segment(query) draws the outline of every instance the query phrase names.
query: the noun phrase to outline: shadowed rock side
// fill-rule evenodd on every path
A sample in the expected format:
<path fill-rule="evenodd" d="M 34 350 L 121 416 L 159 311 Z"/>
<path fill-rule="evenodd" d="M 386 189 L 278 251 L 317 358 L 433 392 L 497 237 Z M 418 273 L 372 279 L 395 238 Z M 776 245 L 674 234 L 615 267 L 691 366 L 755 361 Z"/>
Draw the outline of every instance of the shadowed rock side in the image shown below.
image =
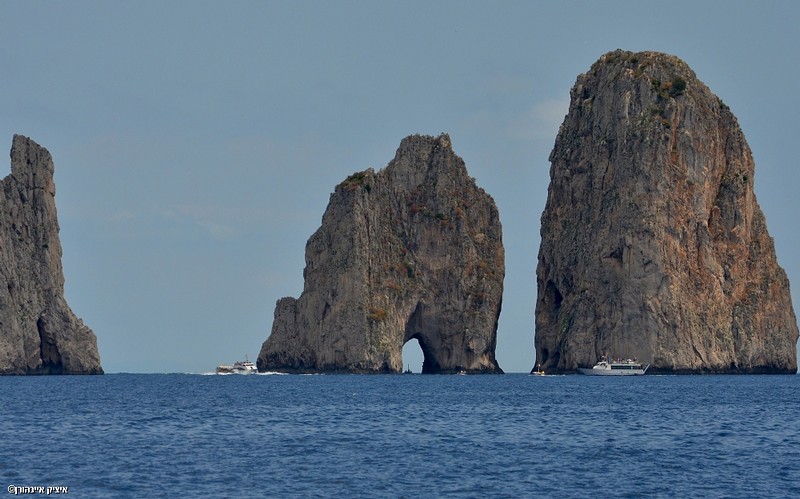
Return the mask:
<path fill-rule="evenodd" d="M 95 334 L 75 316 L 65 301 L 59 232 L 55 202 L 54 164 L 48 151 L 26 137 L 14 135 L 11 153 L 11 174 L 2 180 L 0 198 L 0 374 L 102 374 Z"/>
<path fill-rule="evenodd" d="M 403 140 L 393 161 L 377 173 L 371 169 L 352 175 L 334 189 L 319 230 L 307 241 L 304 290 L 299 299 L 283 298 L 277 302 L 271 335 L 263 345 L 258 360 L 259 371 L 308 372 L 397 373 L 402 371 L 402 346 L 415 337 L 423 350 L 423 373 L 502 373 L 495 359 L 497 321 L 500 312 L 504 273 L 504 253 L 498 212 L 493 201 L 468 175 L 463 160 L 453 153 L 448 135 L 436 137 L 412 136 Z"/>
<path fill-rule="evenodd" d="M 652 364 L 649 373 L 793 373 L 797 370 L 796 347 L 798 330 L 786 275 L 777 263 L 773 243 L 753 190 L 755 163 L 736 119 L 725 104 L 709 90 L 683 61 L 665 54 L 616 51 L 603 56 L 572 88 L 569 112 L 560 129 L 551 158 L 551 180 L 541 224 L 542 239 L 537 270 L 536 340 L 536 362 L 549 372 L 569 372 L 591 365 L 605 356 L 634 357 Z"/>

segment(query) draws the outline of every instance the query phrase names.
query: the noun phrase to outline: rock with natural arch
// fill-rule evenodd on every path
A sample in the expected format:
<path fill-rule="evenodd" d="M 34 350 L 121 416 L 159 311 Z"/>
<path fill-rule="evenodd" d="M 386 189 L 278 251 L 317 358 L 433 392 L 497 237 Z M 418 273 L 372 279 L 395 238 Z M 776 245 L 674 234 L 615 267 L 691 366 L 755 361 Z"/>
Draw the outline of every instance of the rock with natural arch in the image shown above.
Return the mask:
<path fill-rule="evenodd" d="M 409 137 L 402 141 L 394 159 L 378 173 L 371 169 L 353 174 L 335 188 L 319 229 L 306 244 L 306 267 L 304 271 L 304 291 L 298 299 L 287 297 L 277 301 L 271 335 L 263 344 L 257 363 L 260 371 L 301 372 L 396 373 L 403 371 L 402 347 L 408 340 L 417 339 L 424 355 L 422 373 L 501 373 L 495 357 L 497 323 L 501 307 L 504 272 L 504 252 L 498 212 L 493 199 L 470 178 L 463 161 L 452 150 L 449 135 Z"/>

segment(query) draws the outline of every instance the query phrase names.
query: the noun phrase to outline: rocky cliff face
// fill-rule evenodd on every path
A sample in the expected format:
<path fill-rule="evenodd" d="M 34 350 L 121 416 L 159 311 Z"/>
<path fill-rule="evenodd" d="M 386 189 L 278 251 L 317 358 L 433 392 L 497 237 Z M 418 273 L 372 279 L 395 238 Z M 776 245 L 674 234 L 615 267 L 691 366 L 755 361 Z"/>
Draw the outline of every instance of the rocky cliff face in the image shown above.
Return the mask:
<path fill-rule="evenodd" d="M 54 165 L 49 152 L 28 138 L 15 135 L 11 151 L 11 174 L 2 180 L 0 196 L 0 374 L 102 374 L 95 336 L 71 311 L 64 298 L 64 279 L 61 264 L 61 250 L 55 202 Z"/>
<path fill-rule="evenodd" d="M 535 340 L 537 360 L 547 371 L 571 371 L 580 366 L 590 366 L 603 356 L 632 357 L 651 363 L 653 372 L 795 373 L 797 366 L 795 346 L 799 335 L 786 276 L 777 263 L 772 240 L 753 191 L 754 165 L 751 153 L 734 115 L 681 60 L 665 54 L 616 51 L 603 56 L 572 88 L 570 109 L 560 130 L 551 157 L 551 182 L 541 224 L 542 240 L 537 271 L 538 291 Z"/>
<path fill-rule="evenodd" d="M 304 291 L 299 299 L 285 297 L 277 302 L 271 335 L 263 345 L 258 360 L 259 371 L 389 373 L 402 372 L 402 346 L 413 337 L 418 340 L 424 354 L 423 373 L 470 372 L 502 373 L 495 359 L 497 320 L 500 312 L 504 273 L 504 256 L 498 212 L 493 201 L 468 175 L 463 160 L 453 153 L 448 135 L 436 137 L 412 136 L 403 140 L 393 161 L 377 173 L 371 169 L 352 175 L 336 187 L 322 221 L 322 227 L 307 241 Z"/>

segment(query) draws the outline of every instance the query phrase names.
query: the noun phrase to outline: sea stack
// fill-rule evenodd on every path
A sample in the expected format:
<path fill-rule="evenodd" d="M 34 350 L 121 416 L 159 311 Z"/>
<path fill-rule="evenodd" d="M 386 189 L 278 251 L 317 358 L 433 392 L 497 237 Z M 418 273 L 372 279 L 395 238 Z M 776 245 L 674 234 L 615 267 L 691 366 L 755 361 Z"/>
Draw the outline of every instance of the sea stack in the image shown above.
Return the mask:
<path fill-rule="evenodd" d="M 535 346 L 537 363 L 548 372 L 573 372 L 607 357 L 635 358 L 652 365 L 648 373 L 796 373 L 798 328 L 786 275 L 777 262 L 773 243 L 754 193 L 754 163 L 748 144 L 731 110 L 701 82 L 684 62 L 673 56 L 652 52 L 633 53 L 619 50 L 603 55 L 572 87 L 569 112 L 560 128 L 552 154 L 548 198 L 541 220 L 542 240 L 538 259 Z"/>
<path fill-rule="evenodd" d="M 27 137 L 14 135 L 11 153 L 11 174 L 3 179 L 0 197 L 0 374 L 103 374 L 94 333 L 71 311 L 64 297 L 64 279 L 61 261 L 62 251 L 58 235 L 59 231 L 55 202 L 54 163 L 48 151 Z"/>
<path fill-rule="evenodd" d="M 492 198 L 469 177 L 463 160 L 453 152 L 448 134 L 436 137 L 415 135 L 403 139 L 393 161 L 376 173 L 372 168 L 349 176 L 332 193 L 320 227 L 310 238 L 305 250 L 304 290 L 299 299 L 288 297 L 277 301 L 272 331 L 262 347 L 257 364 L 260 371 L 304 372 L 390 373 L 402 372 L 402 347 L 408 340 L 417 339 L 423 352 L 423 373 L 501 373 L 495 357 L 497 322 L 501 307 L 504 272 L 504 253 L 498 211 Z"/>

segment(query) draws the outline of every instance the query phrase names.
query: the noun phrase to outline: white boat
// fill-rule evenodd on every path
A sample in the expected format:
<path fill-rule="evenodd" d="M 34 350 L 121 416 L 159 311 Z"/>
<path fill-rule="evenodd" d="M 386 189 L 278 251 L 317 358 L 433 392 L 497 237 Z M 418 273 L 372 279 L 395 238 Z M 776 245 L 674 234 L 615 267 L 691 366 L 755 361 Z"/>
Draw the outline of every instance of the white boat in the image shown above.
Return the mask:
<path fill-rule="evenodd" d="M 649 364 L 643 367 L 642 364 L 634 360 L 627 359 L 623 360 L 608 361 L 604 360 L 599 362 L 592 368 L 578 368 L 579 373 L 587 375 L 619 376 L 644 375 L 649 367 Z"/>
<path fill-rule="evenodd" d="M 540 376 L 544 376 L 546 375 L 545 371 L 542 370 L 540 364 L 537 364 L 537 366 L 536 370 L 532 371 L 531 374 L 534 375 Z"/>
<path fill-rule="evenodd" d="M 257 368 L 255 364 L 248 360 L 243 361 L 239 361 L 235 362 L 232 366 L 226 365 L 219 365 L 215 371 L 219 374 L 252 374 L 257 373 Z"/>
<path fill-rule="evenodd" d="M 244 361 L 238 361 L 234 363 L 233 368 L 233 372 L 239 374 L 252 374 L 257 373 L 257 369 L 256 365 L 248 360 Z"/>

